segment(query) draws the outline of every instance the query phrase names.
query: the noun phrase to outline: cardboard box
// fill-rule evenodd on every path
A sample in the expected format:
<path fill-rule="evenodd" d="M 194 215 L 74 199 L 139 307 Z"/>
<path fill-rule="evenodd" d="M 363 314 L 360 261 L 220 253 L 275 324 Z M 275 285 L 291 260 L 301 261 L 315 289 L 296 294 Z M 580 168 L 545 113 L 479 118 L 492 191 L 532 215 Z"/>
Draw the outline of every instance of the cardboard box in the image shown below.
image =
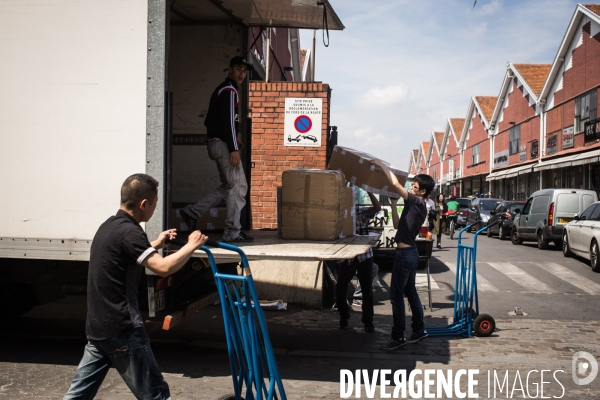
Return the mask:
<path fill-rule="evenodd" d="M 355 213 L 354 192 L 353 187 L 347 187 L 345 191 L 345 204 L 343 218 L 343 222 L 342 231 L 339 236 L 342 238 L 356 235 Z"/>
<path fill-rule="evenodd" d="M 316 170 L 312 169 L 306 170 L 285 170 L 282 175 L 282 223 L 281 231 L 283 239 L 336 240 L 342 229 L 346 192 L 344 176 L 340 171 Z"/>
<path fill-rule="evenodd" d="M 388 179 L 381 169 L 370 163 L 377 158 L 369 154 L 341 146 L 335 146 L 332 152 L 328 167 L 328 169 L 341 171 L 349 182 L 365 190 L 373 193 L 398 198 L 401 194 L 389 187 Z M 404 186 L 408 176 L 408 172 L 402 170 L 384 161 L 384 162 L 391 172 L 395 174 L 400 184 Z"/>
<path fill-rule="evenodd" d="M 203 231 L 223 230 L 225 227 L 225 222 L 227 214 L 227 211 L 225 207 L 215 207 L 208 210 L 201 218 L 197 219 L 196 225 L 196 229 Z M 169 222 L 169 228 L 174 228 L 180 231 L 186 231 L 187 227 L 179 213 L 180 208 L 173 208 L 171 210 Z"/>

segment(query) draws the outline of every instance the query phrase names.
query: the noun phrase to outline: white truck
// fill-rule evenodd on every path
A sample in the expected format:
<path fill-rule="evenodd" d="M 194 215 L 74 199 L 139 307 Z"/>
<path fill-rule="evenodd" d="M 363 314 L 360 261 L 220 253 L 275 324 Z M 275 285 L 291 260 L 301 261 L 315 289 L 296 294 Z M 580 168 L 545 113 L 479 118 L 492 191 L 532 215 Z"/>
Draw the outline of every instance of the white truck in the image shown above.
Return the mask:
<path fill-rule="evenodd" d="M 2 85 L 0 96 L 0 165 L 3 172 L 0 178 L 0 312 L 4 315 L 20 315 L 31 308 L 62 296 L 65 286 L 85 286 L 91 241 L 99 225 L 118 209 L 120 184 L 132 173 L 145 172 L 160 180 L 159 201 L 154 217 L 144 226 L 150 239 L 167 227 L 170 206 L 173 202 L 197 199 L 218 184 L 217 172 L 202 146 L 177 146 L 176 140 L 202 142 L 206 136 L 202 122 L 211 92 L 224 77 L 223 69 L 234 55 L 246 55 L 260 70 L 263 63 L 249 47 L 251 27 L 322 28 L 323 6 L 327 8 L 329 29 L 343 29 L 342 25 L 328 1 L 296 0 L 58 0 L 2 0 L 0 4 L 0 78 Z M 160 282 L 150 275 L 148 286 L 150 312 L 165 302 L 153 292 L 172 285 L 172 279 Z M 247 115 L 247 86 L 241 89 L 241 115 Z M 247 121 L 242 119 L 242 131 L 246 132 Z M 188 271 L 183 281 L 193 274 Z"/>

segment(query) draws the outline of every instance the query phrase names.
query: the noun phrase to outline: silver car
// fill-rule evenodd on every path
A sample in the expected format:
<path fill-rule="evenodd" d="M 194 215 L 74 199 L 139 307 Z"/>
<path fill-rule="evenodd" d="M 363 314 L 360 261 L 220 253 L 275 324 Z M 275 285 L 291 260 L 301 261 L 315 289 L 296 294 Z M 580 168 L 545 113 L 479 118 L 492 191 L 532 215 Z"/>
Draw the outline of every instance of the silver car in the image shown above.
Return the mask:
<path fill-rule="evenodd" d="M 562 247 L 564 256 L 568 257 L 572 255 L 577 255 L 589 260 L 593 271 L 600 272 L 600 263 L 598 262 L 600 237 L 600 202 L 595 202 L 581 213 L 577 215 L 567 224 L 563 230 L 563 240 Z"/>

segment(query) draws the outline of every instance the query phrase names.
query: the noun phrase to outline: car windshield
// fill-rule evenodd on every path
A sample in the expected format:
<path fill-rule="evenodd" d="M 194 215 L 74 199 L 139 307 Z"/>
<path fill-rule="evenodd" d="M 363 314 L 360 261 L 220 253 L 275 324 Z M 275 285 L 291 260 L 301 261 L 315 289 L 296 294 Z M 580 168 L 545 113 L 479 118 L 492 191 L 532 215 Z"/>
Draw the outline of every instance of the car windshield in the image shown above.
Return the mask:
<path fill-rule="evenodd" d="M 471 200 L 469 199 L 456 199 L 458 203 L 459 203 L 461 208 L 470 208 L 471 204 Z"/>
<path fill-rule="evenodd" d="M 480 200 L 480 208 L 484 210 L 494 210 L 499 203 L 499 201 L 493 200 Z"/>

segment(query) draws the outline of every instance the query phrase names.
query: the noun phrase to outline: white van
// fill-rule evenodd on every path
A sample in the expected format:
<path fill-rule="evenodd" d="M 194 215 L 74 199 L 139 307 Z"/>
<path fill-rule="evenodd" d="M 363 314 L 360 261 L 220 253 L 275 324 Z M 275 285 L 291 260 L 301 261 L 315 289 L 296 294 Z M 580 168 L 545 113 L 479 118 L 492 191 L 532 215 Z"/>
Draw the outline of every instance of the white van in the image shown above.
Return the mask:
<path fill-rule="evenodd" d="M 557 247 L 562 247 L 563 227 L 572 220 L 575 215 L 579 214 L 598 199 L 597 193 L 593 190 L 575 189 L 557 189 L 551 188 L 536 191 L 529 198 L 520 213 L 515 217 L 511 235 L 512 244 L 520 244 L 524 241 L 537 241 L 538 249 L 546 249 L 552 240 Z"/>

